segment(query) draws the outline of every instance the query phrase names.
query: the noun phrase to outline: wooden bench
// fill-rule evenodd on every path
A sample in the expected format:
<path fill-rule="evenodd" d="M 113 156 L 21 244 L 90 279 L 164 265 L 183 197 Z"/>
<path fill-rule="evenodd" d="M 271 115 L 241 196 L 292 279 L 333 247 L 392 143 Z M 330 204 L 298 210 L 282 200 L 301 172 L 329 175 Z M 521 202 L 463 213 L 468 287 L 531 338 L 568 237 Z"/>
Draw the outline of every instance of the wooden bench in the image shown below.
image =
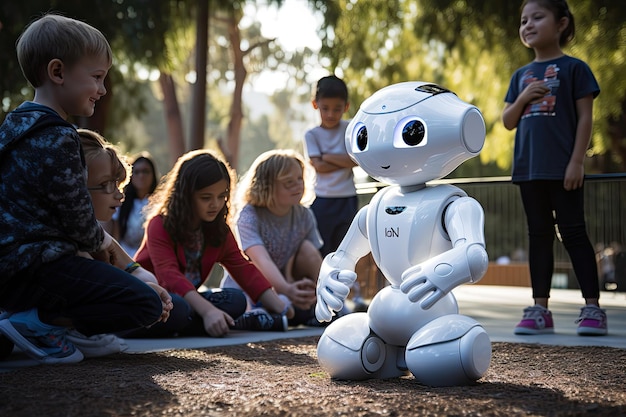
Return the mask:
<path fill-rule="evenodd" d="M 513 286 L 530 287 L 530 277 L 528 263 L 512 263 L 503 265 L 490 262 L 488 269 L 484 276 L 476 285 L 494 285 Z M 374 262 L 371 254 L 369 254 L 358 261 L 355 269 L 357 273 L 362 297 L 369 299 L 373 297 L 378 291 L 388 284 Z"/>
<path fill-rule="evenodd" d="M 484 276 L 476 285 L 494 285 L 513 286 L 530 287 L 530 274 L 528 264 L 526 263 L 497 264 L 491 261 Z"/>

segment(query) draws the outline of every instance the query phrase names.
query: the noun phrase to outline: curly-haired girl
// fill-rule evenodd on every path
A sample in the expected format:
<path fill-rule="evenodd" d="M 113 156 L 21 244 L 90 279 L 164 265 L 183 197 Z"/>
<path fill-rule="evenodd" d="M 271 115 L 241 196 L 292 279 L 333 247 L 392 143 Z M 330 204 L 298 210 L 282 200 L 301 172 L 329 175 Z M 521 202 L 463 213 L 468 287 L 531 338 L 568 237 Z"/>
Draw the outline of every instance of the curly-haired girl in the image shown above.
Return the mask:
<path fill-rule="evenodd" d="M 180 295 L 190 305 L 191 314 L 189 322 L 180 324 L 179 334 L 188 335 L 208 334 L 215 337 L 226 335 L 230 328 L 256 330 L 287 330 L 287 315 L 292 316 L 294 311 L 276 295 L 269 282 L 254 265 L 243 256 L 229 227 L 229 213 L 232 173 L 227 164 L 214 153 L 204 150 L 195 150 L 180 157 L 172 170 L 150 198 L 145 230 L 146 236 L 135 257 L 136 261 L 155 274 L 160 284 L 172 293 Z M 202 292 L 198 291 L 216 263 L 220 263 L 253 299 L 261 302 L 271 314 L 246 313 L 247 301 L 242 291 L 237 289 L 211 289 Z"/>
<path fill-rule="evenodd" d="M 290 324 L 320 325 L 314 317 L 315 295 L 315 287 L 322 261 L 319 250 L 323 242 L 318 230 L 316 220 L 311 210 L 305 205 L 314 195 L 304 184 L 311 182 L 314 174 L 310 166 L 305 164 L 301 155 L 291 150 L 273 150 L 261 154 L 253 163 L 239 185 L 237 203 L 242 206 L 236 222 L 242 249 L 271 283 L 279 294 L 287 298 L 294 305 L 295 315 Z M 227 277 L 222 283 L 222 287 L 233 287 L 233 281 Z"/>

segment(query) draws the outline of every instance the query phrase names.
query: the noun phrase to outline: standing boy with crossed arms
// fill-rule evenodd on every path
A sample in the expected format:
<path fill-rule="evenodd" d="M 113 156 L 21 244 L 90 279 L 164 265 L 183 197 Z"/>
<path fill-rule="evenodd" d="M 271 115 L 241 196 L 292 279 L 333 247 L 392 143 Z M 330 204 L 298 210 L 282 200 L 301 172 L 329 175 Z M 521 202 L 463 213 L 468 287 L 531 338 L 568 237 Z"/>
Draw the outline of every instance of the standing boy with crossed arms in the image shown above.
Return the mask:
<path fill-rule="evenodd" d="M 315 194 L 316 198 L 311 207 L 317 221 L 319 231 L 324 243 L 320 251 L 323 257 L 336 250 L 348 230 L 350 225 L 358 210 L 358 202 L 352 168 L 357 165 L 349 156 L 345 147 L 345 134 L 349 121 L 343 120 L 343 116 L 349 109 L 348 93 L 346 83 L 335 75 L 322 77 L 317 83 L 314 97 L 312 101 L 313 108 L 320 112 L 321 124 L 307 131 L 305 135 L 305 155 L 316 171 Z M 357 281 L 354 285 L 356 310 L 366 308 L 359 294 Z"/>

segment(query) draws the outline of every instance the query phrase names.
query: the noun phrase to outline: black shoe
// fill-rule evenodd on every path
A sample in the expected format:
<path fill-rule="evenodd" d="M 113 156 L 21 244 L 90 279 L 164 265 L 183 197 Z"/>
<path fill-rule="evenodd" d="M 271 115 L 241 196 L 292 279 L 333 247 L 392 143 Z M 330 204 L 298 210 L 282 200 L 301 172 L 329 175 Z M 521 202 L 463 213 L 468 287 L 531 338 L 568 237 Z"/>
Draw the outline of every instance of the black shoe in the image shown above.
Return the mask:
<path fill-rule="evenodd" d="M 258 309 L 256 310 L 252 310 L 245 313 L 235 320 L 235 324 L 232 329 L 241 330 L 251 330 L 274 331 L 288 331 L 288 322 L 286 316 L 279 314 L 269 313 L 264 310 Z"/>

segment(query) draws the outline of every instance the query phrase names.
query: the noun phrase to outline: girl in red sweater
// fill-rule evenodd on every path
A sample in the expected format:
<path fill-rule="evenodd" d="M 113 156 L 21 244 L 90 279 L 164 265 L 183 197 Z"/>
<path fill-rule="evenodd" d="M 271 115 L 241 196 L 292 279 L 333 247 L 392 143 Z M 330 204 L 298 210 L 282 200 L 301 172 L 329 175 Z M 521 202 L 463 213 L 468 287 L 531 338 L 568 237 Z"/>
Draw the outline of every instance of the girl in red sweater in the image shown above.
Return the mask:
<path fill-rule="evenodd" d="M 279 298 L 268 281 L 252 263 L 245 258 L 236 242 L 228 223 L 229 215 L 232 173 L 226 163 L 210 151 L 196 150 L 181 156 L 165 180 L 150 198 L 148 209 L 145 237 L 134 259 L 142 266 L 154 273 L 160 284 L 170 292 L 183 298 L 189 306 L 188 320 L 180 322 L 178 334 L 185 335 L 207 334 L 214 337 L 224 336 L 231 329 L 260 330 L 287 330 L 287 317 L 293 316 L 293 309 Z M 240 289 L 212 289 L 198 291 L 216 263 L 221 264 L 253 300 L 261 302 L 267 311 L 246 312 L 247 299 Z M 172 314 L 170 322 L 181 314 Z"/>

